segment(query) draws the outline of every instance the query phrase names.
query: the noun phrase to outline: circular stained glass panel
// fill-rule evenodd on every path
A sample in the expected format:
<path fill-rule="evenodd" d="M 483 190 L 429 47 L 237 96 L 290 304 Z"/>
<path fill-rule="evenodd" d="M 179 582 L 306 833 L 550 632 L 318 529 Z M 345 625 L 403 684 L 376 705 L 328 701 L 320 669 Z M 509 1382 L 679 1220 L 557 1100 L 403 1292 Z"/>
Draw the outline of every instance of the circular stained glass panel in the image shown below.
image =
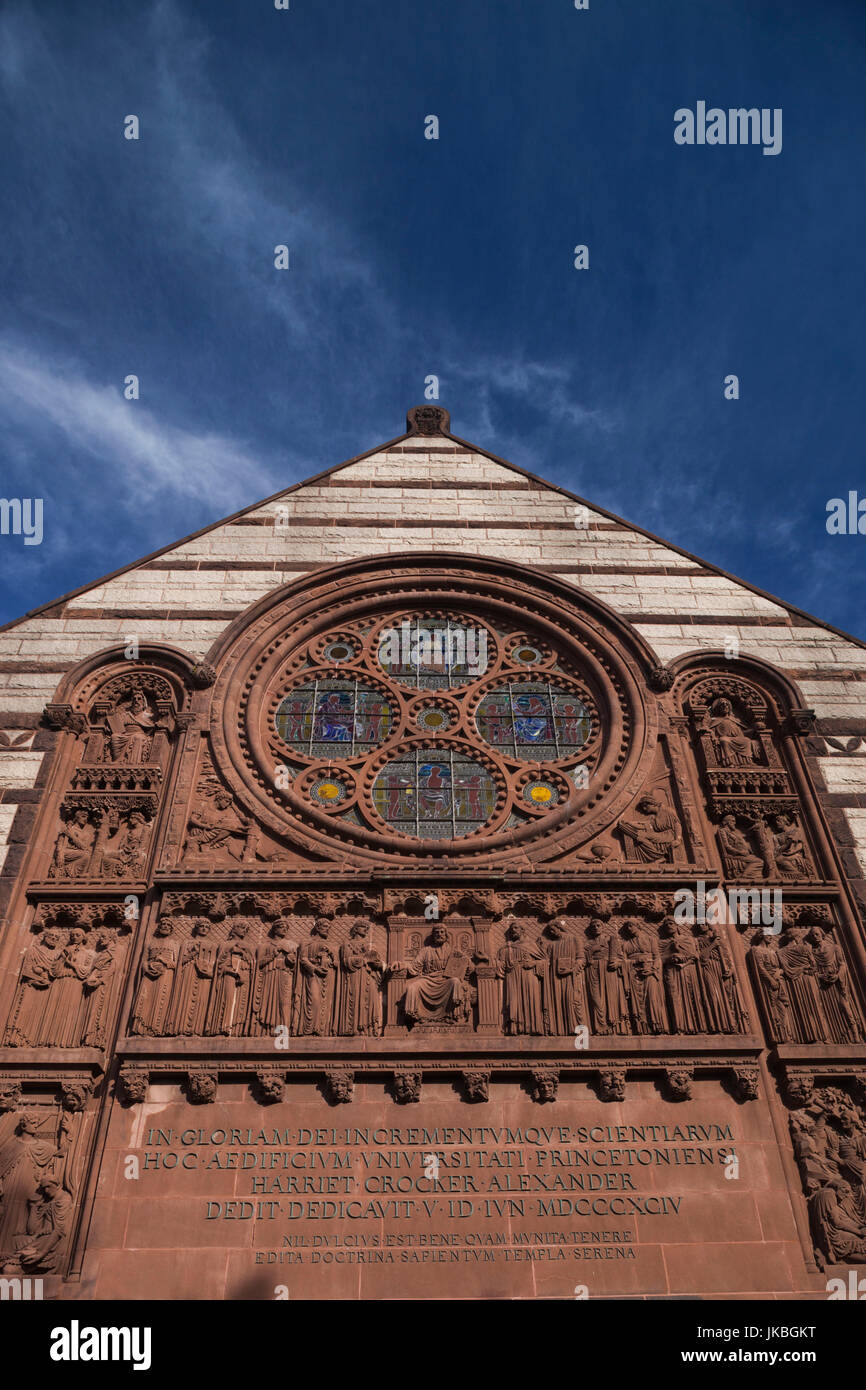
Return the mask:
<path fill-rule="evenodd" d="M 344 784 L 332 779 L 321 779 L 312 784 L 309 793 L 312 799 L 322 805 L 331 807 L 346 799 L 347 791 Z"/>
<path fill-rule="evenodd" d="M 419 728 L 439 733 L 447 729 L 451 723 L 451 714 L 446 710 L 434 707 L 430 707 L 419 711 L 416 717 L 416 723 Z"/>
<path fill-rule="evenodd" d="M 421 618 L 405 620 L 383 630 L 379 637 L 378 662 L 390 678 L 400 683 L 422 689 L 445 689 L 466 684 L 482 676 L 488 668 L 488 635 L 485 627 L 445 618 Z"/>
<path fill-rule="evenodd" d="M 553 784 L 539 780 L 527 783 L 522 792 L 524 800 L 536 808 L 542 809 L 555 806 L 560 799 L 558 790 Z"/>
<path fill-rule="evenodd" d="M 337 639 L 327 644 L 323 649 L 322 656 L 325 661 L 341 664 L 354 659 L 357 654 L 357 650 L 354 644 L 342 639 Z"/>
<path fill-rule="evenodd" d="M 543 660 L 543 654 L 539 649 L 528 644 L 523 643 L 516 646 L 511 653 L 512 659 L 526 665 L 531 665 Z"/>
<path fill-rule="evenodd" d="M 331 679 L 319 679 L 294 688 L 283 699 L 274 715 L 277 735 L 293 750 L 315 757 L 349 757 L 362 754 L 377 746 L 389 736 L 393 722 L 393 712 L 387 698 L 379 691 L 354 681 Z"/>
<path fill-rule="evenodd" d="M 587 741 L 591 730 L 591 717 L 580 699 L 570 691 L 547 682 L 524 682 L 520 681 L 491 691 L 481 700 L 476 713 L 476 724 L 481 738 L 498 750 L 515 757 L 535 761 L 546 761 L 567 758 L 577 753 Z"/>
<path fill-rule="evenodd" d="M 378 774 L 372 788 L 372 798 L 379 815 L 398 831 L 421 839 L 450 839 L 464 836 L 481 827 L 493 815 L 497 800 L 497 784 L 488 770 L 456 749 L 415 749 L 388 763 Z"/>

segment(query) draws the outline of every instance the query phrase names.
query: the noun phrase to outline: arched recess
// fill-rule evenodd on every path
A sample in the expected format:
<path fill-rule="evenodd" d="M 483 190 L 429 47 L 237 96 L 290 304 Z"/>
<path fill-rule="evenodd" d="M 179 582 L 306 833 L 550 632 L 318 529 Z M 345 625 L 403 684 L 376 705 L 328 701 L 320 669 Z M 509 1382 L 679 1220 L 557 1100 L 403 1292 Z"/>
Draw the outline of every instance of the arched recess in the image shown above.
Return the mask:
<path fill-rule="evenodd" d="M 656 658 L 632 626 L 599 601 L 559 581 L 510 562 L 438 552 L 354 561 L 324 569 L 265 597 L 232 623 L 207 656 L 216 673 L 209 711 L 210 744 L 189 776 L 189 809 L 211 796 L 216 823 L 220 795 L 260 828 L 261 841 L 240 853 L 250 872 L 285 863 L 334 862 L 368 866 L 447 859 L 453 867 L 554 861 L 613 826 L 651 773 L 658 735 L 657 703 L 649 688 Z M 479 654 L 477 661 L 444 672 L 423 661 L 423 641 Z M 414 673 L 400 663 L 408 651 L 422 656 Z M 452 826 L 436 815 L 449 802 Z M 189 836 L 176 864 L 189 862 Z M 207 836 L 207 826 L 197 827 L 192 846 Z"/>
<path fill-rule="evenodd" d="M 729 902 L 729 921 L 741 938 L 743 956 L 748 958 L 765 1037 L 784 1054 L 814 1043 L 858 1044 L 863 1040 L 866 999 L 866 953 L 863 926 L 850 881 L 829 828 L 818 785 L 810 765 L 810 743 L 814 730 L 814 714 L 804 704 L 796 682 L 766 661 L 748 654 L 732 659 L 720 650 L 680 655 L 668 668 L 666 703 L 671 725 L 689 751 L 687 762 L 695 779 L 696 803 L 713 848 L 714 865 Z"/>
<path fill-rule="evenodd" d="M 39 808 L 10 900 L 0 960 L 0 1014 L 5 1020 L 5 1043 L 19 1047 L 41 1045 L 26 1018 L 7 1014 L 13 990 L 31 955 L 38 975 L 43 932 L 82 932 L 90 944 L 101 931 L 109 948 L 113 995 L 117 995 L 139 909 L 124 911 L 125 900 L 140 904 L 151 885 L 161 825 L 179 747 L 190 725 L 192 691 L 203 679 L 200 666 L 166 644 L 141 643 L 133 657 L 130 648 L 117 645 L 90 656 L 64 675 L 44 713 L 44 722 L 57 736 L 47 757 Z M 112 1009 L 100 1007 L 99 1019 L 71 1021 L 66 1047 L 105 1046 L 111 1030 Z"/>

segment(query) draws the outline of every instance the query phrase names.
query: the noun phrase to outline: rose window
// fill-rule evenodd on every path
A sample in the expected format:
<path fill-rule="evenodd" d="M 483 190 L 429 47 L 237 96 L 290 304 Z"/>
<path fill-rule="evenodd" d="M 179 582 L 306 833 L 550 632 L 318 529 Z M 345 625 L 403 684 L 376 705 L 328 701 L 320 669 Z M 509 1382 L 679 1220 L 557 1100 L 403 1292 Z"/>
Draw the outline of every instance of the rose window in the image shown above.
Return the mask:
<path fill-rule="evenodd" d="M 249 753 L 259 757 L 260 786 L 277 815 L 293 817 L 315 833 L 390 853 L 471 852 L 476 841 L 510 848 L 547 830 L 557 833 L 598 805 L 622 766 L 629 712 L 614 694 L 609 673 L 590 652 L 548 619 L 534 627 L 528 608 L 514 614 L 503 608 L 385 608 L 362 602 L 353 613 L 346 604 L 330 624 L 315 613 L 296 636 L 291 627 L 274 641 L 265 666 L 250 672 L 245 693 Z"/>

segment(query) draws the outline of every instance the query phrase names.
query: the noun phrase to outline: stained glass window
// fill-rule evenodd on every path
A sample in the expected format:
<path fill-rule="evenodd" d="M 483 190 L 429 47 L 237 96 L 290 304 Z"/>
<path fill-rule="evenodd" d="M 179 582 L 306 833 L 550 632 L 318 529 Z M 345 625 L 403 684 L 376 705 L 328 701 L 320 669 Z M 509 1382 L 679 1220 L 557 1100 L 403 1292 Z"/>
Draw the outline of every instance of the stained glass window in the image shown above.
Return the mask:
<path fill-rule="evenodd" d="M 589 738 L 591 723 L 589 713 L 578 697 L 568 690 L 545 681 L 526 682 L 522 681 L 493 690 L 481 700 L 476 715 L 476 724 L 481 737 L 494 748 L 518 758 L 543 761 L 569 757 L 577 753 Z"/>
<path fill-rule="evenodd" d="M 396 829 L 413 836 L 426 839 L 448 839 L 463 836 L 480 827 L 490 818 L 496 806 L 497 790 L 495 781 L 486 769 L 458 750 L 448 749 L 413 749 L 386 765 L 378 775 L 372 789 L 373 801 L 381 817 Z"/>
<path fill-rule="evenodd" d="M 394 681 L 421 689 L 438 689 L 464 685 L 482 676 L 488 667 L 488 634 L 484 627 L 447 618 L 426 618 L 422 617 L 402 620 L 383 630 L 379 637 L 378 658 L 380 666 Z"/>
<path fill-rule="evenodd" d="M 275 729 L 280 738 L 294 750 L 316 757 L 349 757 L 363 753 L 379 745 L 390 733 L 393 721 L 391 706 L 383 694 L 356 681 L 332 679 L 318 679 L 291 690 L 281 702 L 275 716 Z"/>

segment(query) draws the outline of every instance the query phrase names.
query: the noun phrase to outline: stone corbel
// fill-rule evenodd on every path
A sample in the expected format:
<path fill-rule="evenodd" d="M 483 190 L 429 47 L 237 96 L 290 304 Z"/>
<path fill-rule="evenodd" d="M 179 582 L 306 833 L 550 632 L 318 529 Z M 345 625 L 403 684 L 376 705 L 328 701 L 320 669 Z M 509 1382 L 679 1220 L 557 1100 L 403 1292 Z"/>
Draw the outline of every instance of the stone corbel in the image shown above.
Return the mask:
<path fill-rule="evenodd" d="M 474 1069 L 461 1072 L 466 1099 L 471 1102 L 480 1102 L 489 1100 L 490 1071 L 485 1069 Z"/>
<path fill-rule="evenodd" d="M 622 1068 L 606 1068 L 599 1073 L 599 1096 L 604 1101 L 624 1101 L 626 1090 L 626 1070 Z"/>
<path fill-rule="evenodd" d="M 188 1097 L 192 1102 L 200 1104 L 213 1103 L 216 1097 L 217 1089 L 217 1075 L 213 1072 L 202 1070 L 190 1070 L 186 1076 L 186 1088 Z"/>
<path fill-rule="evenodd" d="M 255 1090 L 256 1098 L 262 1103 L 282 1102 L 285 1098 L 286 1085 L 284 1076 L 280 1071 L 267 1069 L 256 1070 L 255 1081 Z"/>
<path fill-rule="evenodd" d="M 124 1065 L 121 1069 L 116 1082 L 115 1093 L 120 1102 L 127 1105 L 143 1103 L 146 1099 L 149 1085 L 149 1072 L 147 1068 L 128 1066 Z"/>
<path fill-rule="evenodd" d="M 48 727 L 58 731 L 65 730 L 79 737 L 87 728 L 87 718 L 83 712 L 74 710 L 71 704 L 47 704 L 43 710 L 43 718 Z"/>
<path fill-rule="evenodd" d="M 395 1070 L 393 1074 L 393 1089 L 396 1100 L 400 1103 L 411 1103 L 421 1101 L 422 1076 L 421 1072 Z"/>
<path fill-rule="evenodd" d="M 690 1099 L 693 1093 L 693 1087 L 694 1075 L 692 1067 L 680 1065 L 665 1067 L 664 1071 L 665 1080 L 672 1099 L 679 1101 Z"/>

